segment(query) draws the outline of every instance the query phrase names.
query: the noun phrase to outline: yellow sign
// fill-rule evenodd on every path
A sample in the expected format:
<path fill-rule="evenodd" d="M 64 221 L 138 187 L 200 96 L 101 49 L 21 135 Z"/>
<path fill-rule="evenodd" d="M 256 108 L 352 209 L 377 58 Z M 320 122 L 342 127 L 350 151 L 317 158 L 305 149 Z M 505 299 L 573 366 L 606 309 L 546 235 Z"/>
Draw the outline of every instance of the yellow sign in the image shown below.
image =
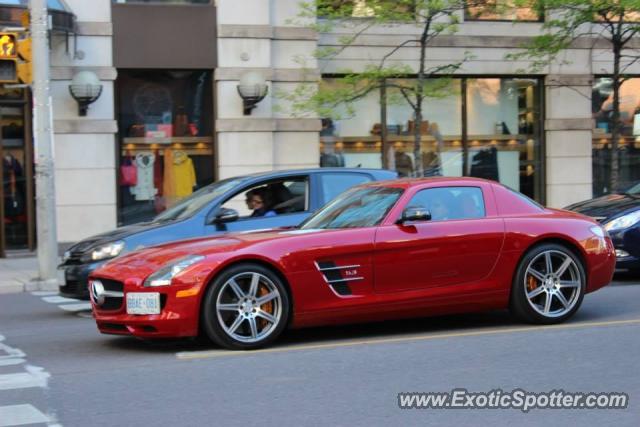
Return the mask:
<path fill-rule="evenodd" d="M 0 58 L 17 58 L 16 43 L 16 35 L 12 33 L 0 33 Z"/>

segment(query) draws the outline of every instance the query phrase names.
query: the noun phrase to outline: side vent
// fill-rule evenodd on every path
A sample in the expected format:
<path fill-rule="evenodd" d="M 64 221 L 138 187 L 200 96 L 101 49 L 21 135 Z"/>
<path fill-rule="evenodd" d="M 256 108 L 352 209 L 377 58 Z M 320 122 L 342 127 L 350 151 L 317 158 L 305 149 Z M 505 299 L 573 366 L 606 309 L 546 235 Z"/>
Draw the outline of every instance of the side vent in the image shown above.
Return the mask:
<path fill-rule="evenodd" d="M 345 296 L 352 295 L 351 289 L 348 282 L 365 279 L 362 277 L 357 275 L 360 265 L 337 266 L 334 261 L 316 261 L 316 266 L 323 276 L 325 281 L 336 294 L 340 296 Z M 347 272 L 352 274 L 347 276 Z"/>

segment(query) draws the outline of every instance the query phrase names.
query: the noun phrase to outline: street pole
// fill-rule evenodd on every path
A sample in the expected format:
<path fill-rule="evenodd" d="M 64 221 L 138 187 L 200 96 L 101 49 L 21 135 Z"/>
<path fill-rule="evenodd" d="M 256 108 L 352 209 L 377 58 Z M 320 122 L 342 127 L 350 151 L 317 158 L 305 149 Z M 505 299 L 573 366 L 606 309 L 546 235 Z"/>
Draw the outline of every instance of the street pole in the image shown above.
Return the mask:
<path fill-rule="evenodd" d="M 49 76 L 50 64 L 48 34 L 48 13 L 46 0 L 30 0 L 31 31 L 33 55 L 33 126 L 36 192 L 37 251 L 39 270 L 39 279 L 44 287 L 51 287 L 57 285 L 57 270 L 58 250 L 57 241 L 54 166 L 53 132 L 52 125 L 52 109 L 49 85 L 50 81 Z"/>

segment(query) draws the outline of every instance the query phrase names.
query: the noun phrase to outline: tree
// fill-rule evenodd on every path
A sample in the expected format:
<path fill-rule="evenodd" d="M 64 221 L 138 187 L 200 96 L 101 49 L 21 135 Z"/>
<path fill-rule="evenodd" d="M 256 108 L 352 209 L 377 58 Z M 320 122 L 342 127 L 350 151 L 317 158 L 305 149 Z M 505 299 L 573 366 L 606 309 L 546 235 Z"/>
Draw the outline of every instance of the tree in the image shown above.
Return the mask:
<path fill-rule="evenodd" d="M 630 44 L 640 31 L 640 0 L 517 0 L 517 5 L 530 5 L 542 13 L 546 13 L 547 18 L 543 26 L 544 32 L 525 45 L 523 52 L 509 55 L 512 59 L 528 59 L 532 61 L 531 68 L 538 71 L 557 60 L 559 54 L 569 48 L 579 39 L 585 39 L 592 42 L 591 46 L 610 51 L 613 59 L 611 71 L 605 71 L 611 76 L 613 95 L 611 117 L 611 161 L 610 192 L 619 191 L 619 143 L 622 127 L 620 111 L 620 89 L 624 81 L 628 79 L 627 70 L 640 59 L 640 53 L 632 49 Z"/>
<path fill-rule="evenodd" d="M 318 48 L 314 54 L 319 61 L 333 59 L 350 46 L 354 46 L 367 30 L 377 26 L 414 25 L 420 30 L 389 47 L 387 52 L 359 70 L 342 69 L 335 85 L 300 85 L 291 93 L 284 96 L 292 103 L 294 111 L 313 111 L 321 117 L 335 117 L 338 106 L 343 106 L 349 112 L 353 113 L 353 103 L 375 90 L 382 90 L 382 103 L 391 102 L 391 96 L 385 98 L 386 89 L 391 89 L 409 104 L 414 113 L 413 138 L 413 154 L 416 174 L 423 175 L 421 144 L 421 125 L 423 121 L 423 102 L 430 97 L 445 97 L 451 93 L 451 77 L 469 57 L 466 53 L 459 61 L 430 64 L 428 48 L 439 35 L 456 33 L 460 14 L 468 3 L 462 0 L 314 0 L 302 2 L 300 17 L 312 21 L 311 26 L 320 33 L 329 33 L 336 28 L 348 29 L 348 35 L 340 37 L 334 46 Z M 394 55 L 402 49 L 414 49 L 417 54 L 411 65 L 394 59 Z M 387 123 L 382 123 L 383 139 Z M 415 79 L 405 79 L 415 74 Z"/>

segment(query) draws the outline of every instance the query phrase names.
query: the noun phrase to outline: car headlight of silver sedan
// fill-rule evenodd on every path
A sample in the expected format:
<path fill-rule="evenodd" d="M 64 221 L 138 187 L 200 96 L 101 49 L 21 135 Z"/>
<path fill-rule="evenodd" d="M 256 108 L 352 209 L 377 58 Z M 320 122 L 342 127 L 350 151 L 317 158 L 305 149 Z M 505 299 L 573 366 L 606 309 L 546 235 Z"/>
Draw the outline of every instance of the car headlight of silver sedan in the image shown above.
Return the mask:
<path fill-rule="evenodd" d="M 617 218 L 605 224 L 604 227 L 607 231 L 614 231 L 628 228 L 634 225 L 640 221 L 640 209 Z"/>
<path fill-rule="evenodd" d="M 102 260 L 116 257 L 122 252 L 125 246 L 124 241 L 115 241 L 92 249 L 88 255 L 89 260 L 94 261 Z"/>
<path fill-rule="evenodd" d="M 163 267 L 159 270 L 149 276 L 144 282 L 144 286 L 151 287 L 166 286 L 170 285 L 174 277 L 192 265 L 204 259 L 206 257 L 199 255 L 191 255 L 186 257 L 182 258 Z"/>

